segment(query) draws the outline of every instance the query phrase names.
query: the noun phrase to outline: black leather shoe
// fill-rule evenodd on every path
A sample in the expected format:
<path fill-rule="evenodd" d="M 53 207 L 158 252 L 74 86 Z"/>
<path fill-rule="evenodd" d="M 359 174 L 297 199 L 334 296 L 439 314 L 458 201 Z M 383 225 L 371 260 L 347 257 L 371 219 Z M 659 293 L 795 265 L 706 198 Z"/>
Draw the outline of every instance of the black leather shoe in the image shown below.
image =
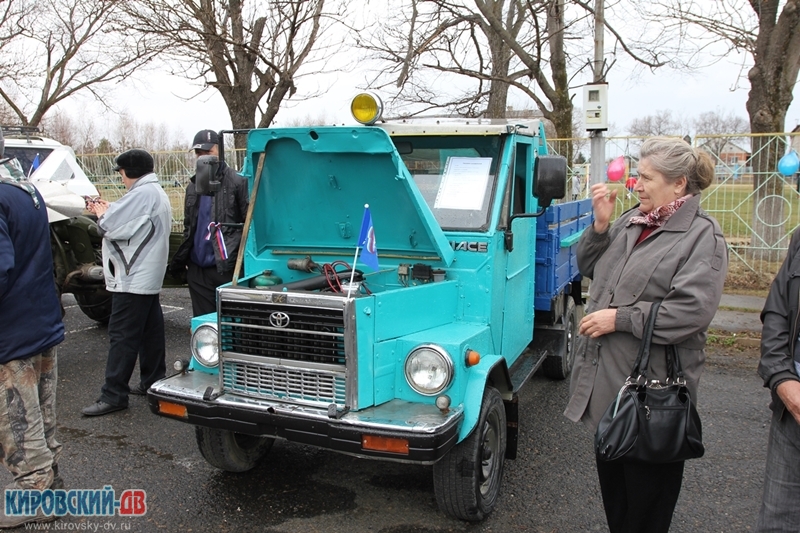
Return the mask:
<path fill-rule="evenodd" d="M 141 384 L 138 385 L 130 389 L 129 394 L 140 396 L 146 396 L 147 394 L 147 389 L 144 389 Z"/>
<path fill-rule="evenodd" d="M 82 414 L 86 416 L 100 416 L 108 414 L 113 412 L 127 409 L 127 406 L 118 406 L 112 405 L 102 401 L 97 401 L 97 402 L 87 407 L 82 409 Z"/>

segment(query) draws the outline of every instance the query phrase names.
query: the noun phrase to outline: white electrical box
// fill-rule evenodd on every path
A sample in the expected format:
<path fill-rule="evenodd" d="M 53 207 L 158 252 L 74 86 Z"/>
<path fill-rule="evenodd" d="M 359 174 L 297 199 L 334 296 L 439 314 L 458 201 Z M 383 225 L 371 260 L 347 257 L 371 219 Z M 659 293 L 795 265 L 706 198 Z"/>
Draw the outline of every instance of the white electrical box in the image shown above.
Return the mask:
<path fill-rule="evenodd" d="M 584 86 L 584 121 L 586 130 L 608 130 L 608 83 L 593 83 Z"/>

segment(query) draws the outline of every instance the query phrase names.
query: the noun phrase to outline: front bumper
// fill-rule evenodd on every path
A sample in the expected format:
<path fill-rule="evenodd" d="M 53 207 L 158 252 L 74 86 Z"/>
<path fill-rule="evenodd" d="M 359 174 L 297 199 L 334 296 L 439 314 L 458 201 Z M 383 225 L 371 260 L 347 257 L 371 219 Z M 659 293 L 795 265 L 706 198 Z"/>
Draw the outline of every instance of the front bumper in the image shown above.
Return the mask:
<path fill-rule="evenodd" d="M 148 403 L 153 413 L 201 426 L 247 434 L 275 437 L 357 456 L 421 464 L 431 464 L 437 461 L 457 443 L 459 423 L 464 416 L 460 406 L 444 414 L 433 405 L 413 403 L 400 400 L 393 400 L 382 405 L 344 414 L 337 418 L 330 418 L 326 409 L 292 404 L 270 399 L 255 399 L 226 393 L 219 395 L 219 376 L 198 372 L 189 372 L 164 379 L 154 384 L 148 392 Z M 364 435 L 408 440 L 408 453 L 396 453 L 363 448 L 362 444 Z M 159 408 L 161 401 L 185 406 L 187 415 L 183 417 L 165 414 Z M 208 393 L 209 386 L 214 393 Z"/>

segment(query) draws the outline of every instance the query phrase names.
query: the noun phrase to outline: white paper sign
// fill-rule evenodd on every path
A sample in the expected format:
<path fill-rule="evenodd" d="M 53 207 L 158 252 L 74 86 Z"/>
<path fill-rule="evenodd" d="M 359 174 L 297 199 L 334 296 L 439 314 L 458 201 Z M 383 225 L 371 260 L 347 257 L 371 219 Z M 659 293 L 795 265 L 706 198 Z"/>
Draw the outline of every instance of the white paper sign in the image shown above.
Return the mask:
<path fill-rule="evenodd" d="M 435 208 L 467 210 L 480 210 L 483 204 L 491 166 L 492 158 L 462 157 L 449 157 L 447 161 L 434 205 Z"/>

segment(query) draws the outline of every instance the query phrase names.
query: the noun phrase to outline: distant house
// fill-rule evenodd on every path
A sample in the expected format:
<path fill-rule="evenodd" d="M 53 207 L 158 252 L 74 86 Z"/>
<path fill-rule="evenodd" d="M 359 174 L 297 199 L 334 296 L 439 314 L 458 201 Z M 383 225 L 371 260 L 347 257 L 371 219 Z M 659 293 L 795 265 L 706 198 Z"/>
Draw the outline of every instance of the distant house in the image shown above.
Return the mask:
<path fill-rule="evenodd" d="M 725 138 L 712 138 L 700 145 L 699 148 L 708 152 L 714 160 L 716 165 L 732 166 L 745 166 L 750 157 L 750 153 L 736 144 Z"/>
<path fill-rule="evenodd" d="M 790 142 L 791 146 L 796 152 L 800 153 L 800 125 L 796 125 L 792 132 L 790 133 L 794 134 L 790 136 Z"/>

